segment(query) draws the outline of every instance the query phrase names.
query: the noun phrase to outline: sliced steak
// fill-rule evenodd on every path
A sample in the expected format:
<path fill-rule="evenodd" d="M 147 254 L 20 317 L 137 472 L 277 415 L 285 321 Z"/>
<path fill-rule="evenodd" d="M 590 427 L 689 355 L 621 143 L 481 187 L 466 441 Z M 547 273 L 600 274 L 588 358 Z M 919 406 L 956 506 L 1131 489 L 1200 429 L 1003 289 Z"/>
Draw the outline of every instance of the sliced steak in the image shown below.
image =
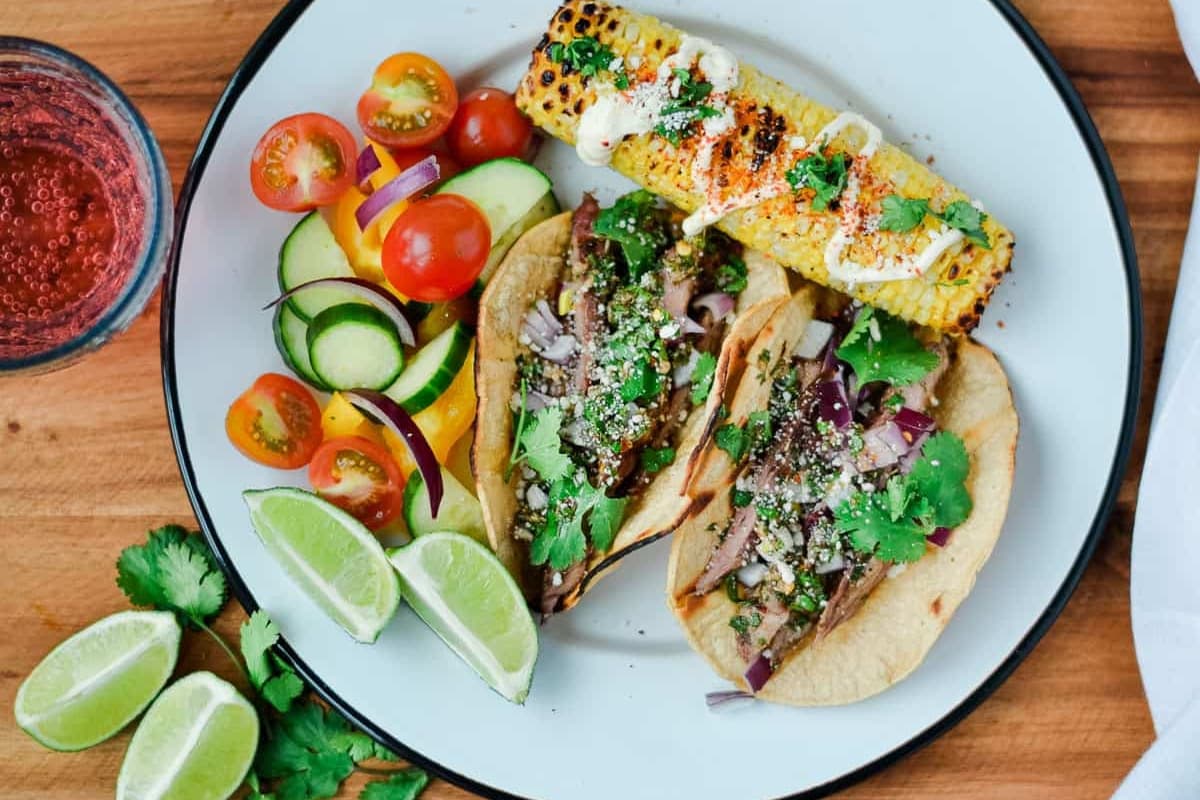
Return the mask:
<path fill-rule="evenodd" d="M 841 623 L 855 614 L 873 589 L 880 583 L 887 573 L 888 565 L 877 558 L 873 558 L 863 567 L 863 572 L 856 581 L 852 578 L 853 568 L 845 570 L 832 597 L 830 597 L 817 623 L 816 640 L 822 639 Z"/>
<path fill-rule="evenodd" d="M 543 586 L 540 607 L 543 616 L 543 620 L 556 612 L 562 598 L 570 594 L 581 582 L 585 573 L 585 561 L 580 561 L 561 573 L 562 578 L 559 584 L 555 586 L 554 579 L 555 571 L 548 567 L 543 570 Z"/>

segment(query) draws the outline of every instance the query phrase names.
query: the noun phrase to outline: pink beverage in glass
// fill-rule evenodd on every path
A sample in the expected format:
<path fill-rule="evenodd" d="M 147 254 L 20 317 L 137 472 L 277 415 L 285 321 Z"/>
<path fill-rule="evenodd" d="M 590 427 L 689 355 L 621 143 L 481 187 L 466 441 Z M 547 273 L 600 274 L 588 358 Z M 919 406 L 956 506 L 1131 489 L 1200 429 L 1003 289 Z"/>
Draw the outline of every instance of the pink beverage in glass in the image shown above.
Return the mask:
<path fill-rule="evenodd" d="M 169 190 L 159 151 L 142 120 L 115 87 L 89 65 L 55 48 L 27 40 L 0 38 L 0 369 L 48 368 L 92 349 L 129 324 L 144 305 L 161 271 L 166 237 L 162 190 L 167 187 L 166 208 L 169 217 Z"/>

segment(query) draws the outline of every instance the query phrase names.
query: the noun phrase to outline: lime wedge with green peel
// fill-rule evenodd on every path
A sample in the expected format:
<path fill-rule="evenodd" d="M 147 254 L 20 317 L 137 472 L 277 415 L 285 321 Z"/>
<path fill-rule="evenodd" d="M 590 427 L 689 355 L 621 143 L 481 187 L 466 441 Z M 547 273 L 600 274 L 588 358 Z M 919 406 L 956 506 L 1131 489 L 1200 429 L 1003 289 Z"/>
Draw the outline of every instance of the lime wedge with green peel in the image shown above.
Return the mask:
<path fill-rule="evenodd" d="M 243 492 L 255 530 L 267 549 L 297 585 L 335 621 L 359 642 L 374 642 L 395 613 L 400 599 L 397 579 L 379 542 L 363 524 L 349 514 L 309 492 L 289 487 Z"/>
<path fill-rule="evenodd" d="M 491 551 L 470 537 L 455 532 L 433 532 L 418 538 L 406 546 L 389 552 L 389 558 L 399 574 L 402 592 L 407 602 L 432 629 L 497 692 L 512 702 L 523 703 L 527 696 L 538 651 L 536 627 L 517 583 Z"/>
<path fill-rule="evenodd" d="M 55 750 L 74 751 L 93 746 L 120 731 L 146 707 L 170 677 L 178 656 L 181 628 L 172 612 L 126 611 L 105 617 L 56 646 L 21 684 L 15 699 L 15 715 L 18 725 L 39 742 Z"/>
<path fill-rule="evenodd" d="M 259 739 L 259 718 L 253 706 L 230 684 L 209 672 L 196 672 L 174 683 L 157 698 L 136 729 L 125 755 L 117 781 L 116 800 L 224 800 L 237 790 L 251 767 Z"/>

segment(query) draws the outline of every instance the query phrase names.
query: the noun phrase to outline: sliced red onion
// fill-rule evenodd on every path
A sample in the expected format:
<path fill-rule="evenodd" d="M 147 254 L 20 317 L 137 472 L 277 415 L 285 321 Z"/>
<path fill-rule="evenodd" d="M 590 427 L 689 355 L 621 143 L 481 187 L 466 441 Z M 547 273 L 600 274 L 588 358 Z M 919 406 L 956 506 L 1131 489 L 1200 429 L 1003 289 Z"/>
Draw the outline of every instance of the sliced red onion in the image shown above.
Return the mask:
<path fill-rule="evenodd" d="M 687 316 L 684 316 L 677 319 L 680 326 L 680 335 L 696 335 L 705 333 L 706 329 L 696 321 Z"/>
<path fill-rule="evenodd" d="M 560 364 L 565 364 L 576 353 L 577 343 L 575 337 L 570 334 L 564 334 L 557 337 L 550 346 L 543 349 L 539 355 L 548 360 Z"/>
<path fill-rule="evenodd" d="M 760 654 L 751 664 L 744 674 L 744 679 L 752 692 L 757 692 L 762 688 L 773 673 L 773 668 L 768 658 L 764 655 Z"/>
<path fill-rule="evenodd" d="M 688 359 L 685 363 L 674 369 L 673 374 L 673 382 L 676 387 L 688 385 L 692 382 L 692 378 L 698 363 L 700 355 L 699 351 L 693 348 L 690 353 Z"/>
<path fill-rule="evenodd" d="M 843 429 L 852 423 L 852 413 L 843 383 L 839 378 L 822 382 L 816 385 L 819 403 L 819 413 L 822 419 L 833 424 L 838 429 Z"/>
<path fill-rule="evenodd" d="M 832 336 L 827 344 L 824 352 L 822 368 L 823 372 L 830 372 L 838 369 L 838 358 L 836 353 L 839 343 L 837 336 Z"/>
<path fill-rule="evenodd" d="M 917 460 L 921 457 L 923 445 L 929 438 L 931 434 L 921 434 L 912 444 L 908 452 L 900 459 L 899 466 L 902 474 L 908 474 Z"/>
<path fill-rule="evenodd" d="M 406 199 L 438 180 L 440 176 L 440 169 L 435 156 L 431 155 L 407 169 L 372 193 L 355 211 L 355 217 L 360 229 L 365 231 L 373 220 L 396 203 Z"/>
<path fill-rule="evenodd" d="M 714 321 L 721 321 L 735 309 L 735 299 L 732 295 L 722 292 L 715 292 L 699 296 L 692 304 L 693 306 L 709 310 L 713 317 Z"/>
<path fill-rule="evenodd" d="M 365 194 L 372 194 L 373 188 L 368 181 L 371 175 L 382 166 L 373 145 L 367 145 L 358 156 L 356 163 L 356 182 L 360 190 Z"/>
<path fill-rule="evenodd" d="M 752 561 L 736 571 L 737 580 L 747 587 L 752 588 L 758 585 L 767 575 L 769 571 L 768 567 L 764 564 L 758 561 Z"/>
<path fill-rule="evenodd" d="M 706 693 L 705 698 L 706 706 L 715 711 L 724 711 L 747 704 L 755 699 L 753 694 L 740 690 L 725 690 Z"/>
<path fill-rule="evenodd" d="M 914 440 L 922 435 L 934 433 L 936 427 L 936 422 L 926 415 L 907 407 L 901 407 L 896 413 L 893 419 L 897 426 Z"/>
<path fill-rule="evenodd" d="M 938 527 L 927 538 L 928 542 L 940 548 L 946 545 L 952 532 L 951 529 L 944 527 Z"/>
<path fill-rule="evenodd" d="M 547 329 L 552 331 L 556 334 L 561 333 L 563 329 L 563 325 L 559 319 L 555 314 L 546 300 L 543 298 L 537 301 L 535 307 L 542 320 L 544 320 Z"/>
<path fill-rule="evenodd" d="M 876 425 L 863 433 L 863 448 L 859 461 L 867 461 L 867 469 L 877 469 L 892 466 L 911 450 L 912 445 L 898 425 L 891 420 L 882 425 Z"/>
<path fill-rule="evenodd" d="M 828 322 L 816 319 L 808 321 L 803 337 L 796 347 L 795 356 L 806 359 L 815 359 L 820 356 L 832 337 L 834 326 Z"/>
<path fill-rule="evenodd" d="M 403 441 L 418 468 L 429 494 L 431 516 L 436 518 L 444 490 L 440 465 L 423 433 L 412 418 L 399 404 L 380 392 L 364 389 L 353 389 L 343 392 L 353 405 L 385 424 Z"/>
<path fill-rule="evenodd" d="M 415 346 L 416 339 L 412 325 L 406 316 L 404 303 L 396 296 L 379 285 L 365 279 L 353 277 L 332 277 L 316 279 L 299 285 L 286 292 L 265 306 L 263 310 L 267 310 L 276 306 L 297 293 L 312 288 L 338 288 L 367 301 L 384 313 L 395 325 L 402 343 L 408 346 Z"/>
<path fill-rule="evenodd" d="M 822 575 L 842 570 L 846 564 L 844 557 L 839 553 L 828 560 L 816 566 L 815 570 L 817 574 Z"/>
<path fill-rule="evenodd" d="M 695 280 L 691 278 L 685 278 L 680 281 L 676 281 L 669 270 L 663 270 L 663 308 L 674 318 L 679 319 L 686 316 L 690 297 L 695 287 Z"/>

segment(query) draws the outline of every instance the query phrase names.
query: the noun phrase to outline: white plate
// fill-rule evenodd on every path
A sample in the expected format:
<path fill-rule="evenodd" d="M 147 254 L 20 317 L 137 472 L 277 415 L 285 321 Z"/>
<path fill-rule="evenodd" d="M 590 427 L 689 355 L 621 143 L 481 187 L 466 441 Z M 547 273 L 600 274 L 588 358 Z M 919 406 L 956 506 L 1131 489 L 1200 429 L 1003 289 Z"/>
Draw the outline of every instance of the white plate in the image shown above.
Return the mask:
<path fill-rule="evenodd" d="M 264 551 L 249 524 L 240 491 L 304 479 L 256 466 L 233 451 L 222 430 L 227 404 L 261 372 L 282 369 L 261 306 L 275 294 L 275 253 L 295 218 L 258 206 L 247 183 L 247 159 L 258 137 L 275 119 L 315 109 L 352 123 L 355 103 L 378 60 L 400 49 L 432 54 L 466 85 L 514 86 L 554 7 L 549 1 L 400 3 L 383 0 L 292 2 L 256 43 L 214 112 L 186 181 L 162 317 L 165 390 L 182 471 L 196 511 L 246 607 L 264 606 L 280 624 L 293 660 L 326 698 L 377 737 L 462 785 L 491 796 L 598 798 L 766 798 L 833 791 L 934 738 L 960 719 L 1001 682 L 1046 630 L 1079 577 L 1112 499 L 1127 450 L 1139 368 L 1140 324 L 1133 250 L 1112 170 L 1079 100 L 1032 31 L 1006 3 L 862 0 L 839 4 L 835 20 L 814 3 L 638 0 L 636 7 L 731 46 L 744 58 L 834 106 L 850 106 L 876 120 L 890 140 L 907 143 L 918 157 L 936 154 L 936 169 L 981 197 L 1017 235 L 1015 273 L 998 292 L 978 334 L 1008 367 L 1022 420 L 1016 483 L 1006 531 L 974 590 L 920 669 L 882 696 L 845 708 L 801 710 L 759 704 L 728 715 L 706 711 L 703 694 L 722 686 L 686 645 L 662 598 L 666 542 L 644 549 L 576 609 L 541 629 L 542 654 L 527 705 L 509 706 L 483 684 L 406 609 L 373 647 L 355 644 L 302 595 Z M 586 188 L 609 198 L 630 185 L 607 170 L 583 167 L 568 147 L 550 142 L 539 159 L 568 205 Z"/>

